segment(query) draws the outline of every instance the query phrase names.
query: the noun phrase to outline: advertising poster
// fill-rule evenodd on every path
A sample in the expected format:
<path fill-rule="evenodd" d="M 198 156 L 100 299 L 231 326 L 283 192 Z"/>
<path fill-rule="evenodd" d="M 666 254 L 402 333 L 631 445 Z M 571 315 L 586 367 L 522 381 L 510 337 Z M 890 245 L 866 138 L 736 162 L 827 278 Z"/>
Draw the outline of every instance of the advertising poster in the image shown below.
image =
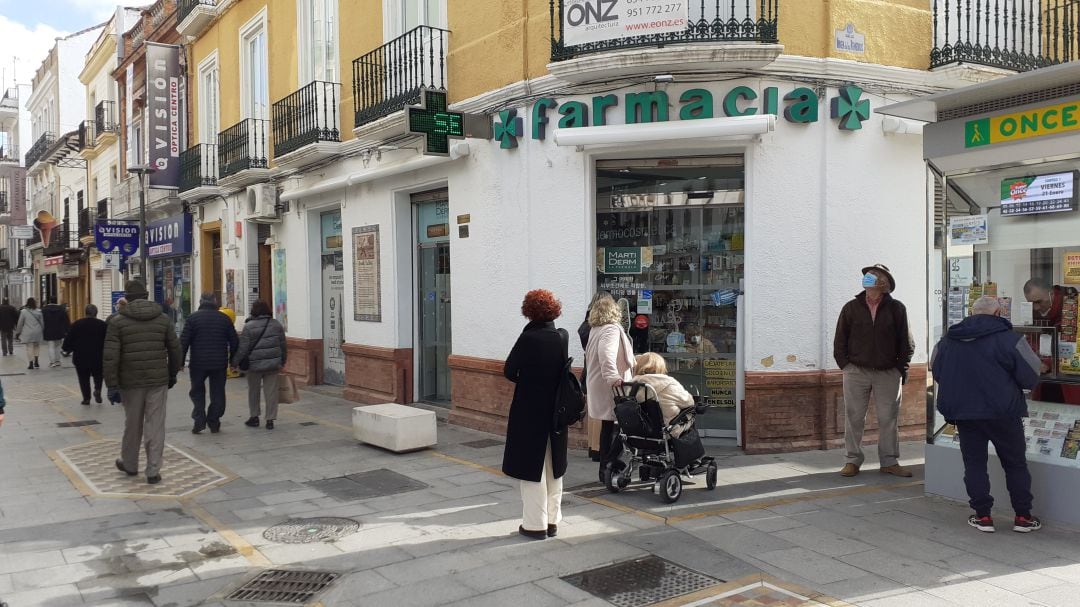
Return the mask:
<path fill-rule="evenodd" d="M 607 247 L 599 250 L 598 257 L 600 271 L 605 274 L 640 274 L 646 268 L 652 266 L 652 247 Z"/>
<path fill-rule="evenodd" d="M 381 294 L 380 269 L 379 225 L 353 228 L 353 259 L 354 320 L 361 321 L 381 322 Z"/>
<path fill-rule="evenodd" d="M 235 270 L 231 269 L 227 269 L 225 275 L 225 296 L 224 307 L 234 310 L 236 310 L 236 289 Z"/>
<path fill-rule="evenodd" d="M 286 331 L 288 330 L 287 299 L 286 264 L 286 249 L 275 249 L 272 263 L 274 298 L 273 302 L 275 318 L 282 324 Z"/>
<path fill-rule="evenodd" d="M 950 246 L 988 244 L 988 219 L 986 215 L 977 215 L 975 216 L 963 216 L 950 218 L 949 224 Z"/>
<path fill-rule="evenodd" d="M 639 0 L 632 2 L 613 0 L 564 0 L 562 30 L 564 43 L 569 46 L 634 37 L 685 31 L 689 23 L 689 0 Z"/>
<path fill-rule="evenodd" d="M 180 173 L 179 161 L 181 142 L 181 88 L 180 47 L 146 42 L 146 97 L 148 124 L 149 162 L 155 171 L 149 175 L 149 186 L 153 188 L 178 188 Z"/>
<path fill-rule="evenodd" d="M 1063 264 L 1064 283 L 1070 285 L 1080 285 L 1080 251 L 1073 251 L 1064 253 Z"/>
<path fill-rule="evenodd" d="M 322 214 L 321 221 L 321 237 L 323 250 L 322 263 L 323 331 L 324 367 L 324 383 L 332 385 L 345 385 L 345 359 L 342 347 L 344 341 L 343 328 L 344 276 L 341 219 L 340 211 Z"/>
<path fill-rule="evenodd" d="M 1001 180 L 1001 216 L 1036 214 L 1041 213 L 1072 211 L 1076 210 L 1076 191 L 1077 171 L 1044 175 L 1012 178 Z"/>

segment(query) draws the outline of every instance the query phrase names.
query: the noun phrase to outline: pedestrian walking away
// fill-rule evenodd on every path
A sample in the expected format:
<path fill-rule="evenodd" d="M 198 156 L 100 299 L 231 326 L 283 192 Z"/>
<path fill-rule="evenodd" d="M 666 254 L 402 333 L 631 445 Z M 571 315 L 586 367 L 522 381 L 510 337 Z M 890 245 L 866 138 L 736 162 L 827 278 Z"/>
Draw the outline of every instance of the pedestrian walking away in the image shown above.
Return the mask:
<path fill-rule="evenodd" d="M 533 539 L 543 539 L 556 536 L 562 516 L 561 508 L 563 480 L 567 467 L 568 429 L 557 427 L 555 421 L 556 394 L 564 371 L 566 346 L 570 335 L 563 329 L 556 330 L 554 322 L 561 314 L 561 305 L 550 291 L 534 290 L 527 294 L 522 305 L 522 313 L 529 321 L 513 347 L 504 365 L 504 376 L 516 385 L 508 416 L 502 471 L 510 477 L 519 479 L 523 505 L 523 520 L 518 530 L 521 535 Z"/>
<path fill-rule="evenodd" d="M 834 359 L 843 373 L 846 462 L 840 474 L 849 477 L 857 475 L 864 461 L 862 443 L 865 421 L 871 396 L 874 400 L 879 429 L 878 452 L 881 472 L 901 477 L 912 477 L 911 472 L 899 464 L 899 447 L 898 418 L 902 395 L 902 385 L 906 384 L 909 366 L 914 352 L 914 343 L 910 332 L 906 309 L 902 303 L 892 297 L 897 283 L 886 265 L 876 264 L 862 269 L 862 292 L 844 306 L 838 320 L 834 341 Z"/>
<path fill-rule="evenodd" d="M 605 470 L 610 464 L 616 466 L 620 463 L 617 456 L 621 453 L 621 444 L 617 438 L 614 410 L 614 395 L 611 389 L 631 379 L 635 361 L 631 340 L 622 327 L 623 315 L 621 308 L 611 297 L 595 300 L 589 315 L 589 323 L 591 328 L 585 353 L 585 363 L 588 369 L 587 384 L 587 404 L 589 417 L 602 421 L 599 447 L 600 455 L 599 478 L 602 483 Z"/>
<path fill-rule="evenodd" d="M 254 303 L 239 340 L 239 345 L 231 361 L 232 367 L 244 370 L 247 376 L 250 418 L 244 424 L 250 427 L 260 427 L 260 390 L 266 402 L 265 420 L 267 429 L 272 431 L 277 416 L 279 395 L 278 388 L 279 375 L 286 362 L 287 356 L 286 333 L 281 323 L 272 318 L 270 306 L 261 300 Z"/>
<path fill-rule="evenodd" d="M 147 483 L 154 484 L 160 482 L 165 433 L 165 417 L 167 393 L 175 384 L 181 365 L 180 344 L 169 320 L 158 305 L 147 300 L 148 292 L 141 281 L 133 280 L 126 283 L 125 296 L 130 304 L 108 322 L 103 357 L 103 370 L 111 402 L 122 401 L 125 411 L 125 421 L 120 458 L 115 463 L 117 468 L 130 476 L 137 476 L 140 447 L 145 439 Z"/>
<path fill-rule="evenodd" d="M 965 470 L 964 479 L 970 506 L 976 512 L 967 519 L 970 525 L 984 532 L 995 531 L 992 515 L 993 498 L 987 469 L 988 443 L 992 443 L 1003 468 L 1014 514 L 1013 530 L 1026 533 L 1041 528 L 1041 521 L 1032 515 L 1031 475 L 1028 471 L 1025 452 L 1027 447 L 1022 418 L 1029 416 L 1024 390 L 1031 390 L 1038 384 L 1041 361 L 1023 337 L 1012 331 L 1012 323 L 1001 316 L 1003 311 L 997 298 L 986 296 L 974 301 L 971 316 L 951 327 L 935 347 L 931 360 L 933 376 L 938 385 L 936 406 L 947 422 L 956 426 Z"/>
<path fill-rule="evenodd" d="M 192 432 L 197 435 L 208 426 L 213 434 L 220 431 L 220 420 L 226 408 L 226 377 L 230 360 L 237 351 L 238 337 L 232 321 L 219 310 L 219 305 L 213 293 L 205 293 L 201 296 L 199 309 L 188 318 L 180 339 L 182 361 L 187 361 L 191 386 L 189 394 L 193 405 L 192 418 L 194 422 Z M 206 385 L 209 381 L 210 401 L 208 409 L 206 401 Z"/>
<path fill-rule="evenodd" d="M 19 310 L 12 306 L 7 298 L 4 298 L 0 304 L 0 344 L 3 356 L 9 356 L 14 355 L 14 334 L 19 316 Z"/>
<path fill-rule="evenodd" d="M 41 311 L 37 309 L 37 301 L 32 297 L 27 299 L 25 307 L 21 311 L 15 330 L 15 337 L 25 345 L 28 364 L 28 370 L 39 368 L 40 345 L 43 339 L 44 329 L 44 322 Z"/>
<path fill-rule="evenodd" d="M 66 308 L 56 303 L 54 298 L 41 310 L 44 321 L 44 331 L 43 338 L 48 347 L 49 366 L 53 368 L 60 367 L 61 363 L 62 342 L 66 336 L 70 326 L 70 320 Z"/>
<path fill-rule="evenodd" d="M 62 344 L 63 352 L 73 354 L 73 363 L 77 372 L 82 398 L 81 405 L 89 405 L 91 396 L 91 377 L 93 380 L 93 397 L 96 403 L 102 404 L 101 392 L 103 379 L 103 350 L 108 323 L 97 318 L 98 314 L 98 307 L 90 303 L 85 309 L 85 317 L 75 322 L 71 327 Z"/>

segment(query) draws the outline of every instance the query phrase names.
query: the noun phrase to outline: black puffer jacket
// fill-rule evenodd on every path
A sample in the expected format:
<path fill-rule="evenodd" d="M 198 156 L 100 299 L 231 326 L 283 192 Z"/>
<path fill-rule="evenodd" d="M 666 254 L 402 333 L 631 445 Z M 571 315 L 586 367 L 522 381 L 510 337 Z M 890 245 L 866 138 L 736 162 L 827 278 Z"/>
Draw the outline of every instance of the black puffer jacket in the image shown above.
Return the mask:
<path fill-rule="evenodd" d="M 188 366 L 194 369 L 203 369 L 216 370 L 225 369 L 238 348 L 238 338 L 232 321 L 213 304 L 202 304 L 199 309 L 187 319 L 180 339 L 182 350 L 182 360 L 188 360 L 188 354 L 190 349 L 190 359 Z"/>
<path fill-rule="evenodd" d="M 287 356 L 286 335 L 282 324 L 269 316 L 258 316 L 247 319 L 239 341 L 239 347 L 232 360 L 233 366 L 239 366 L 239 361 L 246 356 L 249 360 L 249 366 L 247 370 L 253 372 L 274 372 L 280 370 L 285 364 Z"/>
<path fill-rule="evenodd" d="M 44 321 L 44 333 L 43 337 L 45 341 L 61 340 L 65 338 L 70 326 L 70 320 L 67 312 L 64 307 L 58 304 L 50 304 L 42 307 L 42 313 Z"/>
<path fill-rule="evenodd" d="M 139 299 L 130 302 L 123 310 L 108 321 L 104 350 L 104 381 L 109 388 L 129 389 L 150 388 L 168 385 L 171 378 L 176 376 L 181 366 L 180 346 L 171 322 L 162 314 L 160 306 L 150 301 Z"/>

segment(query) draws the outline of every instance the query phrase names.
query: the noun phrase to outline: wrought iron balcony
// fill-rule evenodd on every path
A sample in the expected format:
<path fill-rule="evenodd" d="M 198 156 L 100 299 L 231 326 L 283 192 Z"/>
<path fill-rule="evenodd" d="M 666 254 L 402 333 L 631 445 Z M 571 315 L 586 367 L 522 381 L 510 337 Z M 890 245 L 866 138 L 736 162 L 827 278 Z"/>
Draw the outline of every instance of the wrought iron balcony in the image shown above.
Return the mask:
<path fill-rule="evenodd" d="M 1018 71 L 1027 71 L 1080 59 L 1080 3 L 1074 0 L 933 0 L 934 42 L 930 57 L 931 69 L 952 64 L 969 63 Z"/>
<path fill-rule="evenodd" d="M 181 23 L 197 8 L 201 7 L 214 8 L 216 4 L 216 0 L 179 0 L 176 14 L 177 24 Z"/>
<path fill-rule="evenodd" d="M 446 89 L 446 69 L 445 60 L 449 31 L 427 26 L 420 26 L 353 61 L 353 75 L 355 126 L 361 126 L 401 110 L 407 105 L 419 103 L 422 88 Z"/>
<path fill-rule="evenodd" d="M 11 87 L 6 89 L 2 98 L 0 98 L 0 109 L 14 110 L 18 112 L 19 106 L 19 102 L 18 87 Z"/>
<path fill-rule="evenodd" d="M 80 125 L 78 131 L 78 146 L 80 151 L 96 147 L 97 130 L 95 121 L 85 120 Z"/>
<path fill-rule="evenodd" d="M 95 215 L 90 207 L 79 210 L 78 215 L 78 235 L 80 238 L 84 237 L 88 237 L 93 235 L 93 229 L 95 221 Z"/>
<path fill-rule="evenodd" d="M 180 156 L 180 176 L 178 192 L 183 192 L 201 187 L 216 186 L 218 177 L 218 162 L 217 145 L 211 144 L 198 144 L 182 152 Z"/>
<path fill-rule="evenodd" d="M 579 17 L 578 12 L 573 9 L 569 15 L 564 0 L 549 0 L 551 44 L 551 61 L 561 61 L 588 54 L 646 47 L 661 47 L 678 44 L 729 42 L 778 43 L 778 17 L 780 0 L 689 0 L 689 16 L 686 28 L 676 32 L 644 35 L 576 44 L 565 39 L 562 25 L 568 18 L 575 19 Z M 571 8 L 583 9 L 587 5 L 577 4 Z"/>
<path fill-rule="evenodd" d="M 10 212 L 9 201 L 9 196 L 8 192 L 4 191 L 0 191 L 0 214 L 6 214 Z"/>
<path fill-rule="evenodd" d="M 44 255 L 58 255 L 69 249 L 77 249 L 80 247 L 79 242 L 79 236 L 77 231 L 72 229 L 68 222 L 64 222 L 52 231 L 49 244 L 44 247 Z"/>
<path fill-rule="evenodd" d="M 37 229 L 33 229 L 31 232 L 32 235 L 27 244 L 27 246 L 31 246 L 37 244 L 42 244 L 41 233 Z"/>
<path fill-rule="evenodd" d="M 116 132 L 120 129 L 115 118 L 115 101 L 100 101 L 95 108 L 95 121 L 99 134 L 110 132 Z"/>
<path fill-rule="evenodd" d="M 25 166 L 28 168 L 32 167 L 45 154 L 48 149 L 55 141 L 55 136 L 52 132 L 47 132 L 42 134 L 27 153 L 25 159 Z"/>
<path fill-rule="evenodd" d="M 308 145 L 320 142 L 340 142 L 338 99 L 339 101 L 340 83 L 315 81 L 273 104 L 273 126 L 274 156 L 279 157 L 298 150 Z"/>
<path fill-rule="evenodd" d="M 268 167 L 268 148 L 267 139 L 268 121 L 259 119 L 246 119 L 218 134 L 218 153 L 220 178 L 224 178 L 248 169 L 264 169 Z"/>

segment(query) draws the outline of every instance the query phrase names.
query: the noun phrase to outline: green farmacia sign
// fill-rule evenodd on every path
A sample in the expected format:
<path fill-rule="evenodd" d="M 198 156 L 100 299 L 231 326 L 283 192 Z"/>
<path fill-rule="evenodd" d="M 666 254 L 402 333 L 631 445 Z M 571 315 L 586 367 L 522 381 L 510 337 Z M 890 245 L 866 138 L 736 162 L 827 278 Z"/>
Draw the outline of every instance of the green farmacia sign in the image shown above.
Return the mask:
<path fill-rule="evenodd" d="M 781 97 L 778 87 L 767 87 L 759 93 L 748 86 L 736 86 L 719 99 L 708 89 L 698 88 L 685 90 L 674 103 L 666 91 L 628 92 L 620 97 L 614 94 L 594 96 L 589 102 L 575 101 L 560 102 L 547 96 L 534 102 L 530 111 L 531 139 L 546 140 L 553 110 L 558 114 L 557 125 L 560 129 L 607 125 L 609 116 L 622 110 L 625 124 L 637 124 L 669 121 L 676 117 L 680 120 L 708 119 L 720 116 L 730 117 L 763 114 L 782 115 L 786 121 L 796 124 L 816 123 L 819 119 L 820 97 L 812 88 L 798 87 Z M 870 115 L 870 101 L 863 98 L 863 89 L 852 84 L 840 88 L 836 97 L 831 100 L 830 117 L 839 121 L 839 129 L 847 131 L 859 130 Z M 525 137 L 525 127 L 515 108 L 500 111 L 493 126 L 495 138 L 503 149 L 517 148 L 519 138 Z"/>

